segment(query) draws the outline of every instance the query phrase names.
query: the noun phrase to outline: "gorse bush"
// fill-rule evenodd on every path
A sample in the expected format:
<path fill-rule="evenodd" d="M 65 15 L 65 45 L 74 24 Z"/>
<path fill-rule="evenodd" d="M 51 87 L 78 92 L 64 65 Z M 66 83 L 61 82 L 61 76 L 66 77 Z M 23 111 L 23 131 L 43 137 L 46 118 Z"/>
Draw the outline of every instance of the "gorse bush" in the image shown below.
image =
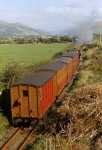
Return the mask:
<path fill-rule="evenodd" d="M 21 74 L 21 70 L 20 66 L 17 65 L 16 62 L 13 62 L 7 65 L 6 66 L 4 71 L 1 76 L 1 82 L 5 89 L 6 88 L 10 88 L 11 85 L 19 78 Z"/>

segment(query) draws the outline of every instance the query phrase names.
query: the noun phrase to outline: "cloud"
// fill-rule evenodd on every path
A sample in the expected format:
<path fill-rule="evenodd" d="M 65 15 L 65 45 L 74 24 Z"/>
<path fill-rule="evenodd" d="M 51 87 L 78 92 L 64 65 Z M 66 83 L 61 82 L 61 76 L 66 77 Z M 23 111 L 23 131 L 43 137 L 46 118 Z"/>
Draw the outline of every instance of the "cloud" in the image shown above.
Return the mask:
<path fill-rule="evenodd" d="M 70 6 L 74 8 L 74 7 L 81 8 L 88 8 L 86 9 L 94 8 L 98 8 L 102 7 L 102 1 L 100 0 L 64 0 L 65 5 L 66 5 Z"/>
<path fill-rule="evenodd" d="M 76 1 L 79 2 L 80 2 L 78 6 L 78 8 L 76 4 L 75 6 L 77 7 L 72 7 L 74 6 L 75 2 L 74 0 L 71 1 L 73 2 L 69 3 L 73 5 L 69 6 L 71 5 L 62 7 L 51 6 L 47 8 L 46 9 L 47 14 L 50 16 L 52 16 L 57 19 L 58 18 L 56 17 L 61 18 L 61 17 L 67 19 L 66 22 L 69 23 L 71 22 L 71 24 L 75 23 L 80 24 L 81 22 L 85 22 L 85 20 L 92 19 L 91 21 L 93 21 L 100 20 L 102 17 L 102 7 L 98 7 L 99 3 L 98 6 L 95 0 L 94 1 L 94 3 L 92 3 L 92 1 L 90 0 L 91 2 L 91 4 L 90 2 L 88 6 L 88 3 L 86 3 L 86 5 L 79 0 Z M 64 0 L 67 2 L 68 2 L 68 0 Z M 95 7 L 92 6 L 96 5 L 95 6 Z M 85 1 L 87 2 L 87 0 Z M 74 4 L 73 3 L 74 1 Z M 92 4 L 94 5 L 91 5 Z M 84 7 L 81 7 L 82 6 Z"/>
<path fill-rule="evenodd" d="M 68 23 L 71 23 L 69 22 L 74 23 L 78 23 L 79 21 L 79 23 L 83 21 L 87 18 L 91 18 L 90 17 L 92 14 L 93 9 L 92 11 L 92 9 L 86 10 L 88 11 L 83 11 L 83 8 L 79 8 L 65 7 L 67 6 L 63 7 L 60 7 L 58 8 L 54 6 L 50 7 L 49 6 L 46 10 L 46 11 L 49 16 L 53 16 L 55 18 L 56 16 L 56 20 L 58 18 L 63 18 L 67 20 L 64 20 Z"/>
<path fill-rule="evenodd" d="M 50 14 L 59 15 L 66 16 L 66 12 L 68 14 L 70 12 L 70 8 L 68 7 L 59 7 L 51 6 L 47 8 L 46 7 L 46 12 Z"/>
<path fill-rule="evenodd" d="M 89 25 L 98 20 L 101 20 L 102 16 L 102 0 L 50 0 L 52 1 L 43 0 L 43 2 L 40 0 L 29 0 L 29 2 L 28 4 L 28 0 L 23 0 L 22 4 L 20 1 L 21 0 L 16 0 L 17 4 L 18 4 L 16 9 L 16 4 L 12 3 L 8 4 L 11 6 L 8 6 L 5 2 L 5 5 L 4 10 L 0 9 L 0 19 L 7 21 L 16 22 L 20 22 L 27 25 L 31 26 L 35 28 L 38 28 L 50 31 L 58 31 L 66 29 L 70 29 L 69 30 L 78 26 L 82 26 L 84 24 L 89 24 Z M 14 4 L 15 7 L 13 7 Z"/>

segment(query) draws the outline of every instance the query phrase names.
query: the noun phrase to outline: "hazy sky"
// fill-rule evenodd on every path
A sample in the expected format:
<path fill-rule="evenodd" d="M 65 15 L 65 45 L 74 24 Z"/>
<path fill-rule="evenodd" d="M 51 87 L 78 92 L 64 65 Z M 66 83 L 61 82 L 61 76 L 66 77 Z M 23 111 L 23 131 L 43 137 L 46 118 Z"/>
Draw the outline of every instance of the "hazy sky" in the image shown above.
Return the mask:
<path fill-rule="evenodd" d="M 42 29 L 50 31 L 56 31 L 63 30 L 69 28 L 71 28 L 84 22 L 91 22 L 95 21 L 100 20 L 102 19 L 102 0 L 0 0 L 0 20 L 8 21 L 13 22 L 19 22 L 30 26 L 35 28 Z"/>

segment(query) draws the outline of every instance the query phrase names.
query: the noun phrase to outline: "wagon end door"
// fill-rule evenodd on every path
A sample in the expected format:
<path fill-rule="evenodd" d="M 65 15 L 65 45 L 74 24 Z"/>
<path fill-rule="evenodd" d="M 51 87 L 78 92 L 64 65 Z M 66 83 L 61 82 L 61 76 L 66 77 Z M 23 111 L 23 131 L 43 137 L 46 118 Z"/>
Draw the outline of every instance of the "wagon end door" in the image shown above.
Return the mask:
<path fill-rule="evenodd" d="M 20 107 L 20 111 L 21 117 L 26 118 L 30 117 L 29 116 L 29 108 L 28 110 L 29 106 L 29 91 L 28 86 L 26 86 L 20 85 L 19 88 L 19 99 Z"/>
<path fill-rule="evenodd" d="M 12 88 L 11 93 L 12 101 L 11 99 L 12 105 L 12 116 L 17 118 L 21 117 L 22 118 L 36 118 L 37 116 L 37 89 L 32 86 L 24 85 L 20 85 L 17 87 Z"/>
<path fill-rule="evenodd" d="M 38 106 L 37 101 L 37 88 L 29 85 L 27 86 L 20 86 L 20 93 L 21 99 L 20 97 L 21 109 L 21 117 L 30 118 L 37 118 L 37 114 L 38 110 L 36 109 L 38 108 L 37 104 Z"/>

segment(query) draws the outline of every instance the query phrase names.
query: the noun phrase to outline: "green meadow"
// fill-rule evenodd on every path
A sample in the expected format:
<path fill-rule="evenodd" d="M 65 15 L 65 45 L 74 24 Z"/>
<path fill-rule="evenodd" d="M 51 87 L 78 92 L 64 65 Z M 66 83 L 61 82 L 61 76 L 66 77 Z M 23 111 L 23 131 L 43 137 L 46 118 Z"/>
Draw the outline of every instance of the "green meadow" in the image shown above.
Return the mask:
<path fill-rule="evenodd" d="M 66 43 L 59 43 L 55 44 L 57 43 L 51 44 L 42 44 L 38 43 L 40 44 L 0 44 L 0 71 L 4 69 L 7 64 L 9 63 L 18 62 L 16 63 L 22 65 L 27 66 L 34 65 L 42 63 L 47 61 L 51 59 L 55 54 L 64 50 L 68 48 L 70 44 Z"/>

